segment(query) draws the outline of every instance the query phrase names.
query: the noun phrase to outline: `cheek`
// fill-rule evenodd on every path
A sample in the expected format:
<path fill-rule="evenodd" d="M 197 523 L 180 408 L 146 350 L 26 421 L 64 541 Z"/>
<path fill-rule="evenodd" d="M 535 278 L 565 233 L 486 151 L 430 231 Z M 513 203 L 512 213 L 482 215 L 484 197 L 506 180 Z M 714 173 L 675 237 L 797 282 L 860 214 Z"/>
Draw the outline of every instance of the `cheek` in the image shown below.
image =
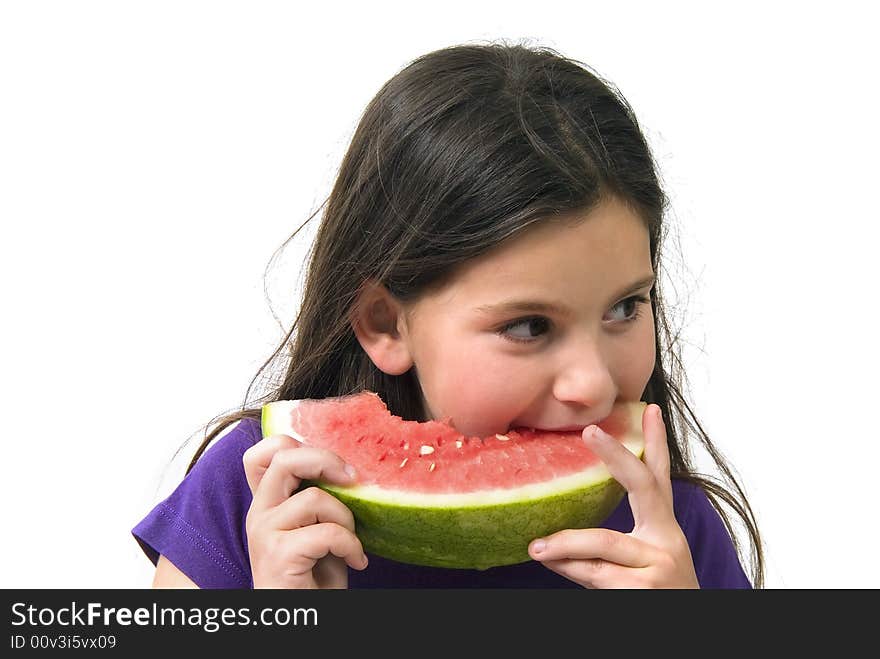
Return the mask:
<path fill-rule="evenodd" d="M 638 400 L 642 394 L 654 370 L 656 356 L 653 319 L 648 322 L 644 323 L 634 341 L 626 346 L 624 353 L 618 356 L 618 369 L 621 392 L 623 398 L 629 400 Z"/>
<path fill-rule="evenodd" d="M 434 355 L 435 363 L 425 364 L 424 377 L 420 376 L 422 387 L 432 413 L 436 418 L 451 417 L 458 430 L 468 435 L 483 436 L 506 429 L 512 417 L 518 413 L 517 406 L 524 400 L 529 400 L 525 389 L 534 378 L 529 378 L 527 373 L 518 372 L 517 365 L 489 350 L 476 347 L 470 350 L 459 350 L 449 355 Z"/>

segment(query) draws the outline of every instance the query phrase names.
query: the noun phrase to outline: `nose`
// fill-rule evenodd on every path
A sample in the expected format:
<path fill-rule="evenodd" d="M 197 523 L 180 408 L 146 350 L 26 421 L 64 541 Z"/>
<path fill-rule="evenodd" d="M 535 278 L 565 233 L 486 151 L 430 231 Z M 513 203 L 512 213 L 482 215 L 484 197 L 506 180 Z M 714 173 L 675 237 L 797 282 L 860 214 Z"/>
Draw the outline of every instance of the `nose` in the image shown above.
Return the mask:
<path fill-rule="evenodd" d="M 608 414 L 617 396 L 617 388 L 608 361 L 594 340 L 581 342 L 571 350 L 560 356 L 560 362 L 553 385 L 553 395 L 559 402 L 576 404 L 599 411 L 604 416 Z"/>

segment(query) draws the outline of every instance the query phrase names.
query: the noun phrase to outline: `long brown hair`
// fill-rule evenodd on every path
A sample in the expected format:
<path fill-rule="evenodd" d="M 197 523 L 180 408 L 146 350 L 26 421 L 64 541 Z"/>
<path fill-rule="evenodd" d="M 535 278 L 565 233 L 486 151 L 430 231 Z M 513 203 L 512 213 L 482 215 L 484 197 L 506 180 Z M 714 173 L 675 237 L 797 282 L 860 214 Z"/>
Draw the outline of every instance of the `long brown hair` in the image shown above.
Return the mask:
<path fill-rule="evenodd" d="M 656 364 L 642 398 L 663 408 L 673 476 L 702 486 L 725 522 L 756 587 L 763 587 L 763 551 L 755 517 L 738 480 L 697 420 L 683 394 L 683 372 L 678 333 L 669 325 L 661 289 L 661 249 L 667 230 L 663 220 L 669 202 L 658 180 L 657 167 L 632 109 L 617 88 L 586 66 L 549 48 L 492 42 L 448 47 L 416 58 L 389 80 L 366 106 L 341 164 L 310 252 L 300 308 L 285 337 L 255 375 L 240 409 L 211 420 L 187 470 L 223 430 L 242 418 L 259 419 L 261 405 L 274 400 L 320 398 L 368 390 L 379 393 L 392 412 L 406 419 L 425 420 L 418 382 L 412 369 L 399 377 L 380 372 L 361 348 L 350 326 L 350 313 L 362 284 L 368 280 L 379 281 L 402 302 L 415 300 L 430 287 L 444 282 L 459 265 L 476 257 L 542 219 L 574 211 L 586 212 L 610 195 L 626 202 L 638 213 L 649 230 L 651 260 L 658 279 L 651 296 L 655 324 Z M 692 452 L 694 446 L 702 447 L 717 467 L 720 477 L 697 473 Z M 733 522 L 737 518 L 745 529 L 750 545 L 745 552 Z M 263 396 L 250 396 L 255 382 L 263 377 Z"/>

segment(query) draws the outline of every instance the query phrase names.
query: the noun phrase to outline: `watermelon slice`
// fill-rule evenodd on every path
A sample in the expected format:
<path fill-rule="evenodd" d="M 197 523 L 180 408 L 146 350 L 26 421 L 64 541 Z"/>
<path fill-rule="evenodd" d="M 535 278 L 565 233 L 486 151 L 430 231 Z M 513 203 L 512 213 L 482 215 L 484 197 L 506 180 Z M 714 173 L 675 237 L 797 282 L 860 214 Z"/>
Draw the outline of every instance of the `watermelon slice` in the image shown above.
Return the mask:
<path fill-rule="evenodd" d="M 369 391 L 353 395 L 315 400 L 282 400 L 262 406 L 262 435 L 285 434 L 311 446 L 330 449 L 356 468 L 357 482 L 353 487 L 316 483 L 346 504 L 355 516 L 356 531 L 366 551 L 398 561 L 428 566 L 483 569 L 530 560 L 526 548 L 531 540 L 567 528 L 585 528 L 599 525 L 623 498 L 624 491 L 597 456 L 586 447 L 579 432 L 557 432 L 518 428 L 505 434 L 480 438 L 463 436 L 447 421 L 409 422 L 391 414 L 379 396 Z M 643 453 L 642 417 L 646 402 L 617 403 L 609 416 L 598 424 L 640 458 Z"/>

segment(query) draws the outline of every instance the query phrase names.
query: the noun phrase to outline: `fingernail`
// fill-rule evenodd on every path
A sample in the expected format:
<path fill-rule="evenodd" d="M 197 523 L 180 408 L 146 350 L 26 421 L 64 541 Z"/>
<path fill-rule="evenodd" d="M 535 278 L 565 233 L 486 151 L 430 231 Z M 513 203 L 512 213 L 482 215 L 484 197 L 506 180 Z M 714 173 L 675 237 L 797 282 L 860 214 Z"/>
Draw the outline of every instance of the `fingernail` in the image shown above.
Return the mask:
<path fill-rule="evenodd" d="M 362 569 L 365 569 L 368 565 L 368 559 L 366 555 L 364 554 L 362 563 L 363 565 Z"/>
<path fill-rule="evenodd" d="M 592 425 L 589 429 L 591 436 L 596 439 L 600 440 L 604 440 L 608 438 L 608 434 L 603 431 L 598 425 Z"/>
<path fill-rule="evenodd" d="M 658 406 L 657 407 L 657 414 L 658 420 L 661 420 L 662 422 L 663 417 L 663 413 L 662 409 Z"/>
<path fill-rule="evenodd" d="M 345 473 L 351 478 L 353 479 L 355 476 L 355 469 L 352 465 L 348 464 L 345 464 L 344 469 Z"/>
<path fill-rule="evenodd" d="M 545 550 L 546 546 L 546 542 L 543 540 L 537 540 L 532 543 L 531 548 L 531 553 L 535 554 L 539 554 Z"/>

